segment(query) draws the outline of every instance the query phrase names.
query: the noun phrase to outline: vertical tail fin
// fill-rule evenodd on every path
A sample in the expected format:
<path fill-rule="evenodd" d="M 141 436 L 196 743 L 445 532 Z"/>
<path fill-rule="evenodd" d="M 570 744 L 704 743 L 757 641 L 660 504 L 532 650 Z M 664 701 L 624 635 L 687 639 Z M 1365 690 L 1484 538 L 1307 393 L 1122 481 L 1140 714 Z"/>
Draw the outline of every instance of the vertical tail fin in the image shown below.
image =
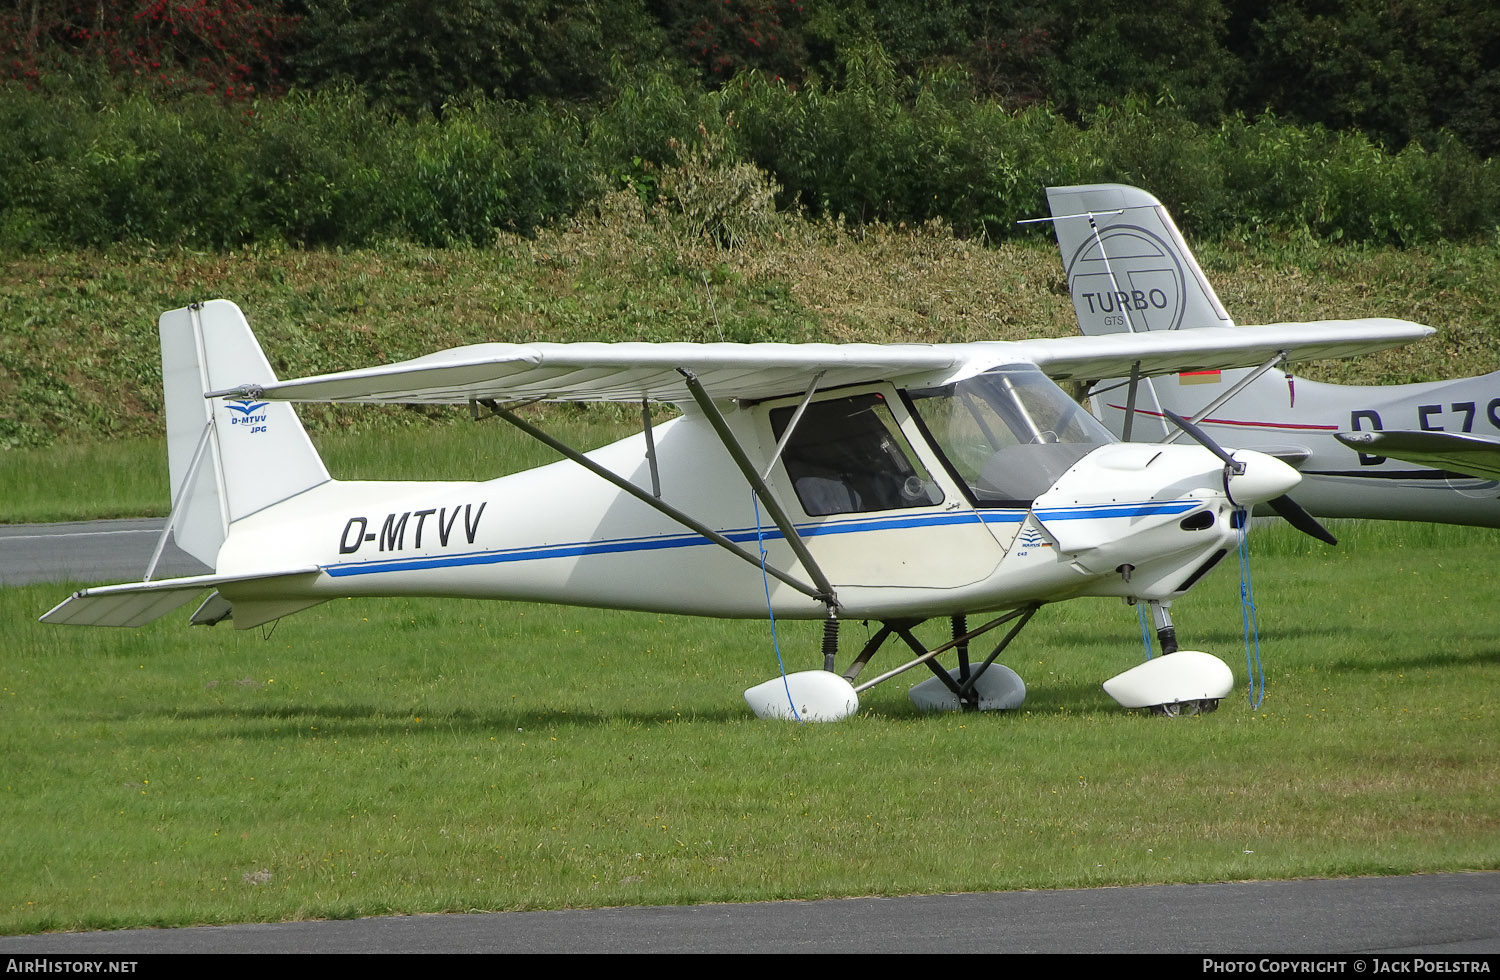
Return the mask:
<path fill-rule="evenodd" d="M 231 523 L 331 479 L 291 405 L 244 399 L 232 401 L 204 398 L 207 391 L 274 382 L 276 378 L 239 307 L 229 301 L 217 300 L 163 313 L 159 322 L 173 513 L 171 520 L 177 546 L 209 566 L 216 566 L 217 554 Z"/>
<path fill-rule="evenodd" d="M 1087 335 L 1234 325 L 1164 206 L 1153 195 L 1128 185 L 1100 184 L 1046 189 L 1070 292 L 1082 331 Z"/>

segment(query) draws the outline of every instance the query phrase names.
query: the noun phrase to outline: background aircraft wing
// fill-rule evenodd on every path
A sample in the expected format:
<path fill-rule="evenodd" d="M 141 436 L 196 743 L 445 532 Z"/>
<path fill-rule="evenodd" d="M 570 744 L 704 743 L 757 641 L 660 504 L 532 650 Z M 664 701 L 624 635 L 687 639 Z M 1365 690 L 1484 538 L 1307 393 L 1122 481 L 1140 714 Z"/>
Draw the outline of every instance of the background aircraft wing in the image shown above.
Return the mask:
<path fill-rule="evenodd" d="M 753 399 L 803 392 L 818 375 L 820 388 L 947 371 L 962 363 L 965 345 L 611 343 L 525 344 L 489 343 L 456 348 L 394 364 L 285 381 L 255 389 L 256 396 L 275 400 L 379 403 L 466 403 L 472 399 L 580 401 L 687 401 L 691 398 L 679 369 L 691 371 L 714 397 Z M 238 395 L 243 388 L 209 395 Z"/>
<path fill-rule="evenodd" d="M 1362 453 L 1391 457 L 1420 465 L 1491 480 L 1500 480 L 1500 439 L 1472 434 L 1421 430 L 1382 430 L 1384 431 L 1339 432 L 1335 437 L 1342 443 Z"/>

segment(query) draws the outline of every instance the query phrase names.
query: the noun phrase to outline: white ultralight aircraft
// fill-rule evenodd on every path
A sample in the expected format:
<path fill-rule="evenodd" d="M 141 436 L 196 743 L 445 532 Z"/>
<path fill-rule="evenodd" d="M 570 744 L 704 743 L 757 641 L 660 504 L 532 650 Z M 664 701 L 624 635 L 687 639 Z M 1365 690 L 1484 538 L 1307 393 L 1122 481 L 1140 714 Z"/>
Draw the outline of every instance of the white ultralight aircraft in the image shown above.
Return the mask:
<path fill-rule="evenodd" d="M 172 504 L 164 535 L 214 569 L 209 575 L 154 581 L 155 556 L 142 582 L 81 590 L 41 617 L 51 623 L 136 627 L 206 594 L 190 622 L 254 627 L 339 596 L 435 596 L 510 599 L 721 617 L 777 617 L 824 620 L 824 668 L 777 677 L 745 693 L 757 715 L 836 721 L 857 709 L 858 692 L 921 663 L 936 675 L 911 693 L 924 708 L 1012 707 L 1024 696 L 1024 683 L 995 660 L 1041 604 L 1081 595 L 1167 601 L 1191 588 L 1233 545 L 1240 508 L 1283 497 L 1299 480 L 1295 470 L 1268 454 L 1198 446 L 1121 444 L 1053 381 L 1226 369 L 1278 359 L 1341 357 L 1411 341 L 1432 332 L 1418 324 L 1382 319 L 1239 329 L 944 345 L 487 343 L 365 369 L 278 382 L 238 307 L 222 299 L 166 313 L 160 319 Z M 486 482 L 356 482 L 331 479 L 290 403 L 454 403 L 499 418 L 560 452 L 564 461 Z M 1105 686 L 1125 706 L 1211 707 L 1234 686 L 1229 668 L 1210 654 L 1185 651 L 1137 665 Z M 516 406 L 540 400 L 640 403 L 643 433 L 586 454 L 566 447 L 513 412 Z M 882 624 L 842 674 L 834 672 L 839 620 L 854 618 Z M 914 659 L 856 687 L 856 678 L 883 642 L 894 635 L 913 649 Z M 949 618 L 953 639 L 931 649 L 912 634 L 917 623 Z M 1003 624 L 1009 628 L 988 658 L 970 664 L 968 643 Z M 681 416 L 654 426 L 648 408 L 653 401 L 679 405 Z M 951 650 L 959 666 L 944 671 L 936 658 Z M 996 614 L 971 630 L 967 614 Z"/>
<path fill-rule="evenodd" d="M 1179 438 L 1165 414 L 1174 411 L 1235 446 L 1271 453 L 1296 467 L 1303 477 L 1297 500 L 1318 517 L 1411 520 L 1500 527 L 1500 374 L 1394 386 L 1345 386 L 1294 378 L 1283 360 L 1270 359 L 1253 370 L 1183 372 L 1132 386 L 1126 377 L 1104 380 L 1092 387 L 1093 412 L 1123 439 Z M 1233 323 L 1164 206 L 1152 194 L 1123 184 L 1047 188 L 1047 195 L 1072 299 L 1083 334 L 1095 335 L 1233 327 Z"/>

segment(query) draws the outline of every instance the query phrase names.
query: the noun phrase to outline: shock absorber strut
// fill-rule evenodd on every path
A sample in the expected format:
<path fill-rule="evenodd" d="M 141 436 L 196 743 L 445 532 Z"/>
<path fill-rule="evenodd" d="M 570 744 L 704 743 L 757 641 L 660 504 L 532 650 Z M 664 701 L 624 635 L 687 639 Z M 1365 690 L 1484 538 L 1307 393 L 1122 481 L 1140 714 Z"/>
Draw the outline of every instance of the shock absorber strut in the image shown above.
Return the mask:
<path fill-rule="evenodd" d="M 835 671 L 838 644 L 839 622 L 836 615 L 830 610 L 828 616 L 824 622 L 822 645 L 822 650 L 824 658 L 824 669 L 828 671 Z"/>

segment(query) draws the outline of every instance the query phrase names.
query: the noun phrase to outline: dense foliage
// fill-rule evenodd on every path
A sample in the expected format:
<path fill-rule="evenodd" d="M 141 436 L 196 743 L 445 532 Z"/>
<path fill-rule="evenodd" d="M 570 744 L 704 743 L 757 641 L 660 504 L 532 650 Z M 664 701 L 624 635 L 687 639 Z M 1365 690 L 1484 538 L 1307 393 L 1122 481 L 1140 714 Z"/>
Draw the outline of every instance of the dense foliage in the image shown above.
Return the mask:
<path fill-rule="evenodd" d="M 1176 0 L 1147 7 L 1110 0 L 1066 0 L 1037 6 L 968 0 L 602 0 L 584 5 L 552 0 L 115 0 L 13 0 L 0 19 L 0 130 L 0 248 L 24 249 L 143 241 L 219 248 L 254 242 L 350 246 L 391 239 L 488 244 L 499 231 L 526 233 L 624 185 L 687 210 L 682 195 L 720 189 L 704 231 L 722 242 L 744 237 L 730 222 L 738 201 L 766 201 L 858 222 L 947 220 L 959 233 L 991 239 L 1016 234 L 1016 219 L 1041 214 L 1045 185 L 1094 181 L 1136 182 L 1161 196 L 1190 230 L 1223 234 L 1266 225 L 1355 240 L 1402 243 L 1493 234 L 1500 195 L 1491 155 L 1500 141 L 1500 12 L 1473 0 L 1394 5 L 1374 0 Z"/>
<path fill-rule="evenodd" d="M 185 3 L 168 0 L 16 0 L 8 10 L 0 10 L 0 76 L 35 83 L 54 73 L 104 75 L 137 87 L 166 92 L 181 88 L 219 93 L 234 100 L 279 87 L 279 67 L 285 51 L 309 36 L 297 33 L 297 22 L 278 0 L 194 0 Z"/>
<path fill-rule="evenodd" d="M 1125 0 L 1053 0 L 1047 4 L 965 0 L 598 0 L 585 4 L 550 0 L 14 0 L 0 15 L 0 76 L 36 81 L 45 73 L 102 70 L 133 82 L 198 87 L 240 96 L 285 87 L 354 86 L 405 111 L 434 110 L 471 91 L 499 99 L 596 97 L 608 89 L 613 58 L 635 65 L 663 62 L 713 88 L 750 69 L 795 85 L 839 79 L 848 51 L 878 43 L 904 75 L 938 67 L 960 68 L 976 95 L 1014 108 L 1045 103 L 1074 120 L 1133 95 L 1171 101 L 1197 123 L 1268 110 L 1297 123 L 1359 129 L 1393 151 L 1416 139 L 1429 144 L 1445 130 L 1485 157 L 1500 147 L 1500 9 L 1488 0 L 1175 0 L 1145 5 Z"/>
<path fill-rule="evenodd" d="M 17 87 L 0 90 L 0 187 L 0 247 L 24 250 L 128 241 L 224 248 L 255 242 L 349 246 L 399 238 L 430 244 L 491 243 L 499 231 L 527 233 L 627 183 L 650 202 L 664 196 L 680 206 L 682 189 L 731 178 L 779 190 L 778 205 L 860 222 L 946 220 L 960 233 L 995 239 L 1019 233 L 1015 221 L 1044 213 L 1044 186 L 1118 180 L 1152 188 L 1194 233 L 1226 234 L 1261 227 L 1308 230 L 1321 236 L 1403 244 L 1492 233 L 1500 204 L 1495 168 L 1453 140 L 1388 155 L 1360 133 L 1296 126 L 1269 116 L 1201 125 L 1175 110 L 1133 102 L 1094 113 L 1081 126 L 1044 107 L 1015 111 L 973 97 L 956 72 L 915 80 L 898 75 L 878 48 L 849 59 L 845 82 L 794 87 L 752 73 L 713 94 L 656 72 L 623 79 L 610 100 L 579 109 L 476 97 L 450 103 L 443 115 L 393 113 L 350 91 L 294 94 L 239 107 L 202 93 L 165 102 L 139 93 L 101 101 L 76 94 L 40 98 Z M 720 224 L 757 189 L 724 200 Z"/>

